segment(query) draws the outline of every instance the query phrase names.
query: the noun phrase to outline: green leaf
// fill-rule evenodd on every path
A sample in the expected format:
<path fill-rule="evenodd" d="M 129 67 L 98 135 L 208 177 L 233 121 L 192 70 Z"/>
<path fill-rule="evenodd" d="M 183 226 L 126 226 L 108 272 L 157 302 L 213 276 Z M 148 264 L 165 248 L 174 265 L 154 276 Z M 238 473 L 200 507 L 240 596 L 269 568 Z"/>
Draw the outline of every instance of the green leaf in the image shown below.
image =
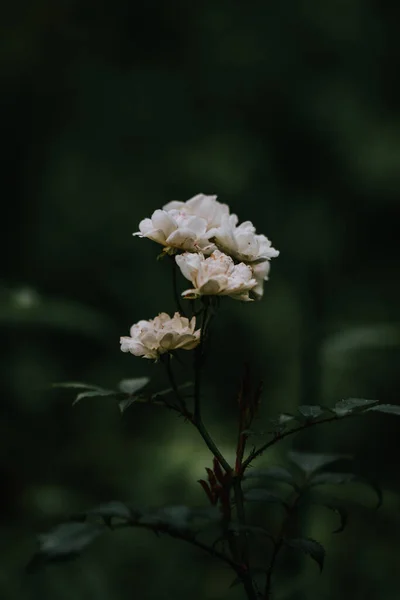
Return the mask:
<path fill-rule="evenodd" d="M 351 457 L 347 455 L 315 453 L 307 453 L 291 450 L 288 455 L 290 460 L 303 471 L 308 475 L 328 465 L 343 459 L 350 459 Z"/>
<path fill-rule="evenodd" d="M 61 383 L 56 383 L 52 384 L 52 387 L 59 388 L 64 388 L 69 389 L 67 388 L 75 389 L 98 390 L 102 390 L 102 388 L 96 385 L 89 384 L 78 382 L 59 382 Z"/>
<path fill-rule="evenodd" d="M 312 485 L 329 484 L 333 485 L 351 483 L 357 480 L 356 474 L 351 473 L 327 472 L 323 472 L 315 475 L 311 480 L 310 484 Z"/>
<path fill-rule="evenodd" d="M 318 542 L 310 538 L 292 538 L 290 539 L 284 539 L 284 543 L 288 546 L 295 549 L 300 550 L 311 557 L 312 559 L 316 561 L 322 573 L 324 563 L 325 555 L 325 550 L 323 546 Z"/>
<path fill-rule="evenodd" d="M 259 526 L 249 525 L 243 525 L 237 522 L 231 521 L 228 527 L 229 531 L 230 531 L 236 535 L 238 535 L 243 532 L 264 537 L 268 537 L 270 540 L 274 540 L 273 535 L 263 528 Z"/>
<path fill-rule="evenodd" d="M 72 404 L 73 406 L 83 399 L 86 398 L 95 397 L 99 397 L 116 396 L 117 392 L 110 390 L 102 390 L 98 389 L 100 390 L 88 391 L 82 392 L 77 395 Z"/>
<path fill-rule="evenodd" d="M 278 503 L 287 509 L 287 505 L 282 498 L 275 494 L 264 489 L 254 488 L 244 492 L 244 500 L 254 502 L 259 502 Z"/>
<path fill-rule="evenodd" d="M 282 413 L 277 417 L 273 419 L 270 419 L 270 422 L 274 425 L 281 426 L 285 426 L 290 422 L 296 419 L 297 418 L 293 415 L 289 413 Z"/>
<path fill-rule="evenodd" d="M 150 378 L 146 377 L 140 377 L 142 378 L 125 379 L 119 382 L 118 387 L 121 392 L 132 395 L 144 387 L 150 382 Z"/>
<path fill-rule="evenodd" d="M 324 485 L 322 484 L 331 485 L 338 485 L 352 483 L 361 483 L 372 488 L 377 497 L 377 503 L 375 508 L 377 509 L 381 506 L 383 499 L 382 491 L 377 484 L 361 476 L 351 473 L 322 472 L 317 474 L 311 479 L 310 484 L 311 486 Z"/>
<path fill-rule="evenodd" d="M 348 515 L 347 510 L 340 506 L 335 504 L 328 503 L 316 501 L 314 501 L 311 503 L 322 506 L 335 513 L 339 517 L 340 523 L 339 527 L 335 529 L 332 533 L 338 533 L 342 532 L 345 528 L 347 524 L 348 519 Z"/>
<path fill-rule="evenodd" d="M 100 525 L 86 522 L 72 522 L 59 525 L 52 529 L 47 533 L 38 536 L 39 550 L 27 566 L 28 571 L 34 571 L 39 567 L 47 563 L 75 558 L 78 555 L 96 538 L 104 531 L 104 527 Z"/>
<path fill-rule="evenodd" d="M 111 501 L 106 503 L 105 503 L 88 510 L 75 517 L 77 520 L 86 519 L 92 517 L 99 517 L 103 519 L 106 525 L 111 527 L 113 519 L 130 523 L 136 522 L 140 515 L 141 514 L 134 510 L 126 504 L 120 501 Z"/>
<path fill-rule="evenodd" d="M 286 483 L 296 488 L 298 487 L 291 472 L 283 467 L 277 466 L 272 467 L 268 467 L 259 469 L 253 469 L 247 470 L 244 476 L 245 481 L 253 479 L 258 478 L 276 481 Z"/>
<path fill-rule="evenodd" d="M 298 412 L 307 420 L 312 420 L 316 419 L 324 414 L 327 411 L 318 405 L 303 405 L 298 407 Z"/>
<path fill-rule="evenodd" d="M 65 382 L 61 383 L 56 383 L 51 386 L 57 388 L 73 389 L 77 389 L 86 390 L 79 393 L 73 401 L 72 405 L 74 405 L 84 398 L 106 396 L 115 396 L 119 393 L 113 390 L 108 390 L 95 385 L 77 382 Z"/>
<path fill-rule="evenodd" d="M 173 505 L 164 507 L 140 516 L 138 523 L 143 526 L 148 526 L 168 533 L 172 535 L 190 535 L 199 530 L 220 521 L 221 515 L 217 507 L 210 507 L 198 509 L 193 509 L 184 505 Z"/>
<path fill-rule="evenodd" d="M 171 388 L 168 388 L 152 394 L 152 399 L 156 399 L 160 396 L 164 396 L 170 394 L 174 392 L 173 388 L 169 387 Z M 177 386 L 179 390 L 181 390 L 190 387 L 194 385 L 193 382 L 189 381 L 181 384 Z"/>
<path fill-rule="evenodd" d="M 332 410 L 336 415 L 341 417 L 350 414 L 356 410 L 363 409 L 378 402 L 377 400 L 363 399 L 353 398 L 349 398 L 337 402 L 335 406 Z"/>
<path fill-rule="evenodd" d="M 253 580 L 255 576 L 260 575 L 265 575 L 267 571 L 266 569 L 260 568 L 252 568 L 247 571 L 247 575 L 248 573 Z M 232 582 L 228 588 L 232 588 L 244 582 L 242 580 L 238 575 Z"/>
<path fill-rule="evenodd" d="M 365 412 L 369 412 L 373 411 L 396 415 L 396 416 L 400 416 L 400 405 L 384 404 L 377 404 L 377 405 L 367 409 L 366 410 Z"/>

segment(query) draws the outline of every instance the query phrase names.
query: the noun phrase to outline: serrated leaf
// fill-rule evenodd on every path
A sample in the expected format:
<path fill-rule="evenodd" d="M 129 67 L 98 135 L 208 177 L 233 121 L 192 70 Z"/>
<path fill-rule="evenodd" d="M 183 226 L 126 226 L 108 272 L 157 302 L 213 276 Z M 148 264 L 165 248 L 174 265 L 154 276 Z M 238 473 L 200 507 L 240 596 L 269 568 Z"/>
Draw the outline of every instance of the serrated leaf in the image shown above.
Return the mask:
<path fill-rule="evenodd" d="M 308 475 L 328 465 L 343 459 L 351 459 L 349 455 L 332 454 L 314 453 L 307 453 L 293 450 L 288 452 L 289 459 Z"/>
<path fill-rule="evenodd" d="M 322 484 L 331 485 L 338 485 L 352 483 L 361 483 L 372 488 L 377 497 L 377 503 L 375 508 L 377 509 L 381 506 L 383 499 L 382 492 L 379 486 L 374 482 L 369 481 L 368 479 L 357 475 L 353 473 L 322 472 L 317 474 L 311 479 L 310 484 L 311 486 L 324 485 Z"/>
<path fill-rule="evenodd" d="M 281 413 L 278 417 L 271 419 L 270 418 L 271 423 L 282 426 L 294 420 L 295 420 L 295 416 L 289 413 Z"/>
<path fill-rule="evenodd" d="M 355 410 L 362 409 L 366 407 L 377 403 L 377 400 L 363 399 L 353 398 L 349 398 L 337 402 L 335 406 L 332 410 L 338 416 L 345 416 L 355 411 Z"/>
<path fill-rule="evenodd" d="M 321 406 L 317 405 L 302 405 L 297 408 L 298 412 L 305 418 L 308 420 L 312 420 L 317 418 L 324 414 L 326 411 Z"/>
<path fill-rule="evenodd" d="M 165 527 L 167 529 L 185 530 L 188 526 L 190 514 L 190 509 L 186 506 L 180 505 L 182 506 L 171 506 L 162 508 L 152 513 L 145 514 L 139 519 L 139 523 L 145 525 L 156 525 Z"/>
<path fill-rule="evenodd" d="M 134 510 L 126 504 L 120 501 L 111 501 L 90 509 L 75 518 L 80 519 L 78 518 L 101 517 L 107 525 L 111 526 L 113 518 L 114 519 L 122 520 L 130 523 L 138 519 L 141 514 Z"/>
<path fill-rule="evenodd" d="M 140 390 L 148 384 L 151 378 L 145 377 L 140 377 L 142 378 L 126 379 L 119 382 L 118 387 L 121 392 L 132 395 L 136 393 L 136 392 Z"/>
<path fill-rule="evenodd" d="M 265 489 L 259 488 L 254 488 L 244 492 L 244 501 L 259 502 L 277 503 L 281 505 L 287 509 L 287 505 L 282 498 L 275 494 Z"/>
<path fill-rule="evenodd" d="M 373 411 L 396 415 L 396 416 L 400 416 L 400 405 L 384 404 L 378 404 L 374 406 L 369 408 L 364 412 L 371 412 Z"/>
<path fill-rule="evenodd" d="M 284 543 L 288 546 L 295 549 L 300 550 L 311 557 L 317 563 L 322 573 L 324 563 L 325 555 L 325 550 L 323 546 L 318 542 L 310 538 L 292 538 L 290 539 L 284 539 Z"/>
<path fill-rule="evenodd" d="M 160 396 L 162 396 L 170 394 L 174 392 L 173 388 L 170 387 L 168 388 L 160 391 L 153 394 L 152 393 L 152 398 L 155 399 Z M 190 387 L 194 385 L 193 382 L 189 381 L 181 384 L 176 387 L 180 390 Z"/>
<path fill-rule="evenodd" d="M 238 535 L 243 532 L 255 535 L 259 535 L 264 537 L 268 537 L 269 539 L 274 540 L 273 535 L 263 528 L 259 526 L 249 525 L 243 525 L 237 522 L 231 521 L 228 527 L 229 531 L 230 531 L 236 535 Z"/>
<path fill-rule="evenodd" d="M 350 483 L 356 481 L 357 481 L 357 476 L 352 473 L 326 472 L 316 474 L 311 480 L 310 483 L 312 485 L 329 484 L 333 485 Z"/>
<path fill-rule="evenodd" d="M 69 559 L 73 558 L 80 554 L 88 545 L 104 531 L 104 527 L 100 525 L 86 522 L 71 522 L 58 525 L 47 533 L 38 535 L 39 549 L 27 567 L 28 571 L 32 571 L 46 563 Z"/>
<path fill-rule="evenodd" d="M 244 476 L 245 481 L 257 478 L 259 478 L 281 482 L 286 483 L 296 488 L 298 487 L 291 472 L 283 467 L 276 466 L 257 469 L 251 469 L 247 470 Z"/>
<path fill-rule="evenodd" d="M 52 384 L 52 387 L 57 388 L 64 388 L 69 389 L 67 388 L 76 389 L 96 390 L 100 390 L 104 389 L 96 385 L 89 384 L 78 382 L 59 382 L 61 383 L 56 383 Z"/>
<path fill-rule="evenodd" d="M 253 578 L 258 575 L 265 575 L 267 571 L 266 569 L 260 568 L 252 568 L 247 571 L 248 574 Z M 242 580 L 238 575 L 232 582 L 228 588 L 232 588 L 244 582 Z"/>
<path fill-rule="evenodd" d="M 98 389 L 100 390 L 88 391 L 82 392 L 77 395 L 72 404 L 73 406 L 75 405 L 83 399 L 85 398 L 98 397 L 116 396 L 118 394 L 116 391 L 108 390 L 102 390 Z"/>
<path fill-rule="evenodd" d="M 340 518 L 340 523 L 339 527 L 332 531 L 332 533 L 338 533 L 343 532 L 347 524 L 348 519 L 348 515 L 347 510 L 340 506 L 335 504 L 328 503 L 316 501 L 313 501 L 313 504 L 319 505 L 330 510 L 336 514 Z"/>

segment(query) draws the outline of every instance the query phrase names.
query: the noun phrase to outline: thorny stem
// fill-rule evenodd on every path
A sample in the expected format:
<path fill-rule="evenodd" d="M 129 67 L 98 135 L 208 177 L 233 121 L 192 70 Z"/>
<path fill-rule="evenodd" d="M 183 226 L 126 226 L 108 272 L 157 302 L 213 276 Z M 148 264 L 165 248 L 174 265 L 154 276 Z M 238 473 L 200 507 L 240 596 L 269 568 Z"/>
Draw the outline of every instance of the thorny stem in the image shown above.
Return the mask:
<path fill-rule="evenodd" d="M 179 410 L 184 417 L 191 419 L 192 417 L 188 410 L 185 402 L 181 395 L 177 384 L 175 378 L 171 365 L 171 357 L 168 353 L 162 360 L 166 367 L 168 378 L 179 405 Z"/>
<path fill-rule="evenodd" d="M 144 523 L 118 523 L 113 525 L 113 530 L 122 528 L 131 527 L 131 526 L 151 530 L 158 534 L 163 532 L 167 533 L 173 537 L 187 542 L 199 548 L 229 565 L 239 575 L 241 571 L 240 566 L 226 555 L 222 553 L 193 537 L 184 535 L 177 532 L 172 533 L 168 531 L 160 530 L 160 526 L 157 524 L 152 525 Z"/>
<path fill-rule="evenodd" d="M 288 506 L 287 513 L 282 523 L 277 537 L 275 538 L 274 547 L 267 572 L 264 600 L 270 600 L 272 593 L 272 577 L 278 556 L 283 544 L 284 534 L 293 513 L 300 499 L 302 492 L 302 490 L 295 492 L 294 496 Z"/>
<path fill-rule="evenodd" d="M 175 256 L 171 256 L 173 263 L 172 268 L 172 272 L 173 292 L 175 301 L 179 312 L 182 316 L 186 317 L 185 311 L 184 311 L 182 306 L 177 284 L 177 273 L 178 267 L 175 260 Z"/>
<path fill-rule="evenodd" d="M 195 361 L 195 379 L 194 402 L 194 412 L 193 423 L 199 432 L 209 449 L 218 460 L 226 472 L 233 473 L 232 468 L 223 456 L 212 439 L 202 421 L 201 414 L 201 398 L 200 394 L 201 384 L 201 373 L 204 362 L 204 344 L 208 326 L 210 321 L 209 308 L 206 303 L 203 310 L 200 338 L 200 343 L 196 350 Z M 236 557 L 244 569 L 238 573 L 243 585 L 249 600 L 256 600 L 257 596 L 249 570 L 249 561 L 248 542 L 246 533 L 242 532 L 239 536 L 236 546 Z M 238 520 L 241 525 L 245 525 L 245 514 L 243 500 L 243 493 L 241 487 L 241 477 L 235 476 L 233 480 L 233 489 L 235 498 L 237 515 Z"/>
<path fill-rule="evenodd" d="M 311 421 L 282 433 L 276 434 L 274 438 L 262 446 L 257 450 L 251 453 L 248 457 L 243 463 L 242 467 L 243 471 L 249 466 L 252 461 L 263 453 L 267 449 L 283 439 L 298 432 L 313 426 L 325 423 L 327 423 L 343 419 L 344 418 L 357 416 L 357 413 L 350 414 L 341 416 L 336 415 L 328 418 L 316 421 Z"/>
<path fill-rule="evenodd" d="M 204 344 L 206 332 L 208 311 L 208 306 L 205 304 L 202 315 L 202 320 L 200 332 L 200 342 L 195 351 L 195 356 L 194 369 L 195 373 L 194 396 L 194 416 L 195 420 L 201 421 L 200 391 L 201 383 L 201 372 L 204 361 Z"/>
<path fill-rule="evenodd" d="M 211 437 L 202 420 L 201 413 L 201 373 L 204 360 L 204 344 L 207 327 L 209 322 L 208 315 L 208 307 L 206 303 L 203 310 L 200 337 L 200 342 L 195 351 L 195 358 L 194 369 L 195 373 L 194 392 L 194 414 L 192 420 L 193 425 L 196 427 L 206 444 L 212 453 L 217 459 L 226 472 L 231 472 L 232 468 L 222 454 Z"/>
<path fill-rule="evenodd" d="M 235 500 L 236 508 L 236 513 L 238 521 L 243 527 L 246 523 L 246 518 L 245 513 L 243 491 L 241 487 L 241 477 L 235 476 L 233 480 L 233 488 Z M 244 563 L 247 568 L 249 568 L 249 550 L 247 534 L 245 531 L 241 531 L 238 537 L 238 548 L 241 562 Z"/>
<path fill-rule="evenodd" d="M 202 313 L 202 319 L 200 335 L 200 342 L 196 350 L 194 368 L 195 373 L 194 392 L 194 412 L 192 416 L 188 411 L 186 405 L 179 392 L 170 363 L 170 356 L 165 361 L 168 375 L 171 385 L 183 414 L 196 428 L 210 451 L 227 473 L 233 474 L 233 469 L 214 442 L 202 420 L 201 413 L 201 373 L 204 361 L 204 344 L 208 325 L 210 321 L 209 308 L 206 303 Z M 245 590 L 248 600 L 257 600 L 258 595 L 255 589 L 249 569 L 248 543 L 246 534 L 241 533 L 238 540 L 235 562 L 224 554 L 216 552 L 211 548 L 195 539 L 183 537 L 181 538 L 199 547 L 230 565 L 240 579 Z M 236 476 L 233 481 L 233 487 L 235 498 L 238 521 L 243 525 L 245 524 L 245 516 L 240 476 Z M 174 292 L 176 289 L 176 280 L 174 275 Z"/>

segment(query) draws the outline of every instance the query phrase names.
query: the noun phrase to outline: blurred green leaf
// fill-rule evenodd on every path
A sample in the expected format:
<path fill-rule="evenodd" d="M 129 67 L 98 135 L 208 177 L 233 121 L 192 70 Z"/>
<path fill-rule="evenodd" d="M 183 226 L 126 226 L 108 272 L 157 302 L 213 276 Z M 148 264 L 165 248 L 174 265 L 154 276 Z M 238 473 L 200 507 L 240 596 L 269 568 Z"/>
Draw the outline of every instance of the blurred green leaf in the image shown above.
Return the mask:
<path fill-rule="evenodd" d="M 291 472 L 283 467 L 277 466 L 272 466 L 274 467 L 269 467 L 257 469 L 248 469 L 244 476 L 244 480 L 246 481 L 258 478 L 287 483 L 295 488 L 298 487 L 294 478 Z"/>
<path fill-rule="evenodd" d="M 142 378 L 125 379 L 119 382 L 118 387 L 121 392 L 132 395 L 144 387 L 150 382 L 150 378 L 146 377 L 140 377 Z"/>
<path fill-rule="evenodd" d="M 75 517 L 76 520 L 87 519 L 91 517 L 99 517 L 104 520 L 105 524 L 111 527 L 115 519 L 119 521 L 130 523 L 136 522 L 140 515 L 140 513 L 121 501 L 110 501 L 88 510 L 80 514 Z"/>
<path fill-rule="evenodd" d="M 253 578 L 259 575 L 265 575 L 267 571 L 266 569 L 260 568 L 252 568 L 248 570 L 248 574 Z M 232 582 L 228 588 L 232 588 L 242 583 L 242 579 L 238 576 Z"/>
<path fill-rule="evenodd" d="M 298 412 L 307 420 L 313 420 L 323 415 L 326 411 L 326 409 L 323 409 L 321 406 L 317 405 L 303 405 L 298 407 Z"/>
<path fill-rule="evenodd" d="M 220 521 L 221 516 L 218 507 L 208 507 L 205 509 L 194 509 L 185 505 L 175 505 L 162 507 L 154 511 L 150 511 L 141 515 L 138 520 L 138 524 L 155 528 L 159 531 L 163 531 L 172 535 L 178 534 L 193 535 L 199 528 L 202 529 L 210 525 Z"/>
<path fill-rule="evenodd" d="M 237 535 L 242 532 L 246 532 L 250 534 L 258 536 L 267 537 L 272 540 L 274 539 L 273 535 L 265 529 L 263 527 L 252 525 L 243 524 L 236 522 L 231 521 L 228 527 L 229 531 Z"/>
<path fill-rule="evenodd" d="M 10 290 L 0 295 L 0 324 L 4 326 L 18 327 L 45 328 L 62 330 L 90 337 L 105 340 L 116 334 L 113 323 L 103 314 L 94 308 L 85 306 L 71 300 L 52 298 L 44 296 L 29 288 L 22 288 L 18 290 Z"/>
<path fill-rule="evenodd" d="M 258 502 L 277 503 L 281 505 L 286 509 L 288 508 L 284 500 L 277 495 L 265 489 L 259 488 L 254 488 L 244 492 L 244 497 L 245 501 Z"/>
<path fill-rule="evenodd" d="M 324 467 L 340 460 L 349 459 L 352 457 L 348 455 L 315 453 L 308 453 L 291 450 L 288 454 L 290 460 L 303 471 L 308 475 Z"/>
<path fill-rule="evenodd" d="M 398 416 L 400 416 L 400 405 L 384 404 L 379 404 L 368 409 L 367 408 L 365 412 L 372 412 L 372 411 L 385 413 L 388 414 L 392 414 Z"/>
<path fill-rule="evenodd" d="M 47 533 L 38 535 L 39 549 L 27 567 L 27 571 L 33 571 L 48 562 L 53 562 L 75 558 L 104 531 L 103 527 L 94 523 L 71 522 L 58 525 Z"/>
<path fill-rule="evenodd" d="M 311 557 L 312 559 L 316 561 L 321 571 L 322 571 L 324 563 L 325 555 L 325 550 L 323 546 L 318 542 L 310 538 L 293 538 L 289 539 L 284 539 L 284 543 L 289 547 L 300 550 Z"/>
<path fill-rule="evenodd" d="M 334 412 L 340 417 L 345 416 L 353 412 L 358 409 L 363 409 L 368 406 L 369 406 L 378 402 L 377 400 L 364 399 L 352 398 L 348 398 L 350 399 L 345 399 L 338 402 L 332 410 Z"/>
<path fill-rule="evenodd" d="M 83 399 L 85 398 L 98 397 L 116 396 L 117 392 L 110 390 L 96 390 L 92 391 L 89 391 L 83 392 L 77 395 L 72 404 L 73 406 Z"/>
<path fill-rule="evenodd" d="M 381 506 L 383 499 L 382 491 L 377 484 L 361 476 L 351 473 L 322 472 L 317 474 L 311 479 L 310 484 L 311 486 L 324 485 L 338 485 L 352 483 L 362 483 L 372 488 L 377 497 L 376 510 Z"/>
<path fill-rule="evenodd" d="M 347 510 L 343 507 L 338 505 L 327 502 L 321 501 L 314 501 L 311 503 L 322 506 L 335 513 L 339 517 L 340 523 L 339 527 L 335 529 L 332 533 L 338 533 L 342 532 L 345 528 L 347 524 L 348 518 L 348 514 Z"/>
<path fill-rule="evenodd" d="M 96 397 L 117 396 L 118 392 L 114 390 L 108 390 L 94 385 L 77 382 L 67 382 L 63 383 L 57 383 L 52 386 L 56 388 L 77 389 L 81 389 L 86 390 L 79 393 L 75 398 L 72 404 L 73 406 L 83 399 L 85 398 Z"/>

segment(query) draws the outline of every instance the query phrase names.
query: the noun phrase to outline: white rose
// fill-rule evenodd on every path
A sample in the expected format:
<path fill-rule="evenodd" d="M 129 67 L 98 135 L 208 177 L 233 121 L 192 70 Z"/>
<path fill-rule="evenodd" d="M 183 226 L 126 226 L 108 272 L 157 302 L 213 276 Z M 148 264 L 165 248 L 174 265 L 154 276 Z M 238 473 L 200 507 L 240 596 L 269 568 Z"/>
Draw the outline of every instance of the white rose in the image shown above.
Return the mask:
<path fill-rule="evenodd" d="M 183 214 L 201 217 L 207 221 L 207 229 L 215 228 L 220 226 L 223 218 L 229 216 L 229 209 L 228 205 L 217 202 L 217 195 L 209 195 L 199 194 L 185 202 L 177 201 L 172 201 L 163 206 L 163 210 L 168 212 L 172 210 L 177 210 Z"/>
<path fill-rule="evenodd" d="M 256 279 L 257 283 L 255 287 L 252 292 L 258 301 L 263 297 L 264 291 L 264 281 L 268 281 L 268 276 L 270 269 L 270 262 L 269 260 L 251 266 L 254 278 Z"/>
<path fill-rule="evenodd" d="M 209 240 L 207 232 L 207 220 L 199 216 L 187 214 L 175 209 L 167 211 L 158 209 L 153 214 L 151 218 L 147 218 L 141 221 L 139 225 L 139 232 L 132 234 L 141 237 L 146 237 L 155 241 L 166 247 L 180 249 L 193 252 L 204 251 L 212 251 L 215 247 Z"/>
<path fill-rule="evenodd" d="M 172 318 L 167 313 L 161 313 L 153 319 L 148 321 L 142 320 L 132 326 L 130 330 L 130 337 L 120 337 L 121 349 L 124 352 L 129 352 L 137 356 L 157 360 L 162 354 L 178 349 L 190 350 L 196 347 L 200 342 L 200 329 L 195 330 L 196 322 L 195 316 L 190 321 L 176 312 Z"/>
<path fill-rule="evenodd" d="M 237 226 L 238 218 L 234 213 L 228 217 L 223 218 L 220 226 L 210 232 L 213 239 L 219 249 L 237 260 L 249 263 L 258 263 L 278 256 L 279 252 L 271 246 L 271 243 L 265 235 L 260 234 L 256 234 L 256 229 L 250 221 L 244 222 Z"/>
<path fill-rule="evenodd" d="M 202 253 L 196 254 L 186 253 L 176 256 L 175 259 L 183 275 L 191 282 L 194 287 L 183 292 L 182 296 L 186 298 L 193 299 L 203 295 L 228 295 L 235 299 L 245 301 L 250 301 L 249 292 L 257 285 L 257 281 L 253 276 L 252 269 L 243 263 L 235 265 L 233 259 L 216 249 L 207 259 Z"/>

